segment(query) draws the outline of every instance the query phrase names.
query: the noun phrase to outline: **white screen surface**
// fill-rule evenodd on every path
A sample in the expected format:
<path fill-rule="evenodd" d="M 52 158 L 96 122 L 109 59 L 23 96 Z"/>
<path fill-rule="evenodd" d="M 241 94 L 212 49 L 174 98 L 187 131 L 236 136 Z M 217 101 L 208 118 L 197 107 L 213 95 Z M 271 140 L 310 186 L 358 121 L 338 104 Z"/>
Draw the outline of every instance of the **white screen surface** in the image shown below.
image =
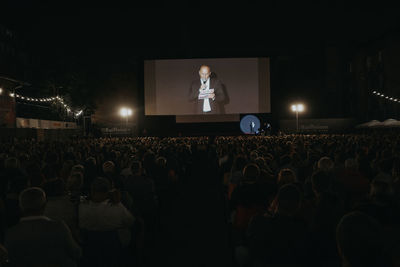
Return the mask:
<path fill-rule="evenodd" d="M 210 67 L 212 79 L 219 79 L 225 96 L 225 101 L 220 103 L 222 107 L 218 114 L 264 113 L 270 113 L 270 101 L 269 58 L 229 58 L 227 59 L 185 59 L 163 60 L 145 60 L 145 115 L 196 115 L 193 101 L 189 101 L 188 96 L 193 83 L 200 83 L 199 70 L 202 65 L 206 65 Z"/>

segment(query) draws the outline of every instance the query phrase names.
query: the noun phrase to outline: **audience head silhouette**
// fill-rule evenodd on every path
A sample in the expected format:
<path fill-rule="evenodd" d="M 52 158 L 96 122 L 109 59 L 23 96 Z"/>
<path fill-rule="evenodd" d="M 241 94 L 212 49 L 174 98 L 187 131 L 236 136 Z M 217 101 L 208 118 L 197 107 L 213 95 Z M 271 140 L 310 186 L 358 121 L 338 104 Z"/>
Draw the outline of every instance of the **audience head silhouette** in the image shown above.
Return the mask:
<path fill-rule="evenodd" d="M 104 174 L 105 173 L 110 173 L 114 172 L 115 166 L 115 164 L 111 161 L 106 161 L 102 166 Z"/>
<path fill-rule="evenodd" d="M 331 188 L 331 178 L 327 173 L 327 172 L 321 170 L 317 170 L 319 171 L 314 172 L 311 178 L 312 186 L 313 191 L 318 195 L 319 194 L 329 192 Z"/>
<path fill-rule="evenodd" d="M 342 259 L 344 266 L 355 267 L 366 267 L 379 266 L 382 262 L 381 255 L 382 251 L 381 232 L 381 228 L 377 221 L 365 214 L 360 212 L 352 212 L 345 215 L 338 224 L 336 232 L 337 245 L 339 253 Z"/>
<path fill-rule="evenodd" d="M 243 170 L 243 176 L 244 182 L 256 182 L 258 179 L 260 175 L 260 169 L 257 164 L 253 163 L 250 163 L 245 166 Z"/>
<path fill-rule="evenodd" d="M 331 158 L 325 156 L 325 157 L 320 158 L 317 165 L 318 165 L 318 169 L 325 171 L 331 171 L 334 167 L 334 163 Z"/>
<path fill-rule="evenodd" d="M 295 214 L 298 210 L 300 205 L 301 197 L 300 192 L 296 185 L 292 184 L 287 184 L 282 186 L 279 190 L 277 197 L 277 210 L 279 214 L 282 214 L 291 216 Z"/>
<path fill-rule="evenodd" d="M 107 199 L 108 199 L 108 194 L 111 189 L 111 184 L 109 180 L 105 178 L 101 177 L 97 177 L 99 178 L 94 179 L 91 185 L 91 197 L 92 201 L 97 202 L 101 202 Z"/>
<path fill-rule="evenodd" d="M 280 187 L 286 184 L 293 183 L 297 182 L 296 181 L 296 175 L 294 171 L 288 168 L 283 168 L 285 169 L 280 170 L 278 175 L 278 179 L 277 184 L 278 182 L 278 187 Z"/>
<path fill-rule="evenodd" d="M 46 204 L 46 195 L 43 189 L 42 189 L 38 187 L 32 187 L 26 189 L 21 192 L 19 198 L 19 202 L 21 210 L 25 217 L 26 216 L 33 216 L 42 215 L 44 211 Z"/>
<path fill-rule="evenodd" d="M 133 161 L 131 165 L 131 170 L 133 175 L 141 175 L 142 171 L 142 165 L 140 161 Z"/>

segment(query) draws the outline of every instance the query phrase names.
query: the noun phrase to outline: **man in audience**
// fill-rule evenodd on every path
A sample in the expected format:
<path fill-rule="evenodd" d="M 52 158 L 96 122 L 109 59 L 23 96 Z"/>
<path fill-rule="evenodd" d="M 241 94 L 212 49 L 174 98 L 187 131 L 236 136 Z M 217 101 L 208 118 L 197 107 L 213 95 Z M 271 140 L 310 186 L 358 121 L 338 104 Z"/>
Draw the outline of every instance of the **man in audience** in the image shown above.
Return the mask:
<path fill-rule="evenodd" d="M 67 194 L 64 180 L 57 178 L 58 182 L 53 182 L 45 183 L 43 188 L 46 193 L 47 199 L 46 209 L 45 207 L 44 215 L 50 218 L 50 219 L 62 221 L 68 226 L 72 233 L 73 237 L 77 240 L 79 240 L 78 228 L 77 223 L 78 222 L 77 217 L 77 205 L 79 200 L 75 200 L 75 203 L 71 198 L 72 196 Z M 73 174 L 67 179 L 77 176 L 82 174 L 77 172 Z M 65 182 L 69 183 L 69 180 Z"/>
<path fill-rule="evenodd" d="M 8 256 L 8 252 L 6 248 L 0 244 L 0 266 L 2 266 L 8 263 L 9 261 Z"/>
<path fill-rule="evenodd" d="M 266 210 L 266 205 L 270 197 L 258 183 L 260 175 L 260 168 L 254 163 L 249 163 L 244 167 L 242 180 L 238 186 L 233 190 L 230 203 L 232 211 L 233 231 L 238 243 L 240 243 L 245 230 L 251 217 L 259 213 L 264 213 Z"/>
<path fill-rule="evenodd" d="M 297 219 L 296 215 L 301 203 L 301 195 L 299 189 L 294 184 L 286 184 L 280 188 L 277 197 L 277 208 L 275 214 L 269 214 L 254 216 L 247 229 L 247 245 L 249 249 L 251 259 L 255 266 L 269 266 L 269 264 L 297 264 L 301 266 L 306 263 L 307 257 L 307 252 L 309 249 L 309 241 L 307 235 L 307 227 L 304 221 Z"/>
<path fill-rule="evenodd" d="M 349 158 L 345 160 L 345 167 L 343 170 L 336 173 L 334 182 L 337 187 L 338 191 L 343 194 L 343 198 L 345 202 L 345 207 L 350 210 L 361 201 L 365 200 L 369 192 L 370 185 L 369 184 L 369 180 L 361 174 L 358 169 L 358 164 L 355 158 Z"/>
<path fill-rule="evenodd" d="M 105 161 L 107 162 L 103 163 L 102 168 L 104 177 L 108 179 L 112 185 L 114 183 L 117 178 L 118 180 L 118 174 L 116 173 L 115 166 L 114 162 L 110 161 Z"/>
<path fill-rule="evenodd" d="M 131 213 L 124 206 L 120 201 L 120 195 L 118 191 L 112 190 L 109 180 L 105 178 L 97 178 L 92 182 L 91 189 L 90 200 L 80 204 L 79 209 L 79 226 L 82 232 L 82 237 L 84 249 L 84 254 L 87 264 L 93 264 L 94 267 L 99 265 L 110 267 L 119 266 L 122 264 L 126 250 L 131 244 L 132 228 L 135 219 Z"/>
<path fill-rule="evenodd" d="M 342 267 L 371 267 L 382 266 L 383 262 L 382 253 L 383 244 L 382 243 L 382 234 L 381 227 L 377 221 L 363 213 L 359 212 L 354 212 L 347 214 L 342 218 L 337 227 L 336 234 L 337 245 L 340 256 L 342 260 Z"/>
<path fill-rule="evenodd" d="M 334 166 L 334 161 L 330 158 L 326 156 L 322 157 L 321 157 L 317 163 L 317 167 L 320 171 L 321 170 L 328 172 L 331 172 L 333 170 Z"/>
<path fill-rule="evenodd" d="M 344 213 L 343 203 L 336 195 L 332 193 L 332 179 L 326 171 L 319 170 L 314 172 L 311 179 L 313 191 L 315 195 L 310 222 L 311 236 L 314 249 L 312 250 L 316 252 L 314 259 L 321 264 L 326 262 L 335 263 L 339 261 L 335 244 L 335 233 L 337 224 Z"/>
<path fill-rule="evenodd" d="M 148 176 L 144 175 L 142 165 L 140 161 L 133 161 L 131 165 L 131 171 L 133 175 L 121 178 L 125 189 L 129 193 L 133 200 L 134 205 L 134 209 L 142 216 L 146 219 L 154 218 L 154 214 L 156 213 L 157 209 L 157 198 L 156 194 L 153 180 Z"/>
<path fill-rule="evenodd" d="M 296 183 L 297 180 L 295 172 L 291 169 L 287 168 L 284 168 L 279 171 L 277 183 L 279 188 L 284 185 L 290 183 Z"/>
<path fill-rule="evenodd" d="M 9 189 L 9 184 L 7 184 L 11 181 L 17 181 L 26 180 L 26 175 L 24 171 L 20 168 L 20 163 L 18 159 L 14 157 L 10 157 L 4 160 L 4 169 L 0 174 L 0 196 L 3 200 L 5 199 Z"/>
<path fill-rule="evenodd" d="M 74 240 L 68 227 L 62 222 L 54 221 L 43 215 L 46 204 L 46 196 L 44 191 L 38 187 L 28 188 L 21 192 L 19 200 L 22 213 L 22 217 L 19 223 L 15 226 L 7 230 L 5 240 L 5 245 L 8 250 L 9 254 L 10 263 L 20 266 L 43 265 L 70 266 L 75 266 L 82 253 L 81 248 Z"/>
<path fill-rule="evenodd" d="M 91 185 L 91 192 L 90 199 L 86 202 L 81 203 L 79 207 L 79 228 L 91 231 L 109 231 L 123 229 L 129 229 L 133 224 L 135 219 L 131 213 L 124 207 L 118 198 L 117 193 L 112 190 L 110 182 L 105 178 L 96 178 Z M 123 244 L 126 239 L 126 236 L 119 235 Z M 129 243 L 128 239 L 127 243 Z"/>
<path fill-rule="evenodd" d="M 364 213 L 375 219 L 384 227 L 394 228 L 398 228 L 400 221 L 400 208 L 399 204 L 394 197 L 391 176 L 380 173 L 373 179 L 370 185 L 370 192 L 367 199 L 355 206 L 355 209 Z"/>

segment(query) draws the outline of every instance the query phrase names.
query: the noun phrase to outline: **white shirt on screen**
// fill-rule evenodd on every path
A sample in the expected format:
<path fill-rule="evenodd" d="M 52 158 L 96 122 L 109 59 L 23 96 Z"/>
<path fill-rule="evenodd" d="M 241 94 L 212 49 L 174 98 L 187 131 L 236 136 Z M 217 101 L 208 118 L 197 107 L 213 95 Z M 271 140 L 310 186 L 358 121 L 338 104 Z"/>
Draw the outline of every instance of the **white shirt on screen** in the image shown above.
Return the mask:
<path fill-rule="evenodd" d="M 203 112 L 210 112 L 211 110 L 211 108 L 210 103 L 208 98 L 206 98 L 205 100 L 204 98 L 203 105 Z M 206 90 L 209 89 L 210 83 L 210 79 L 208 78 L 205 84 L 206 86 L 205 88 Z M 203 80 L 201 78 L 200 81 L 201 79 L 201 84 L 203 84 Z"/>

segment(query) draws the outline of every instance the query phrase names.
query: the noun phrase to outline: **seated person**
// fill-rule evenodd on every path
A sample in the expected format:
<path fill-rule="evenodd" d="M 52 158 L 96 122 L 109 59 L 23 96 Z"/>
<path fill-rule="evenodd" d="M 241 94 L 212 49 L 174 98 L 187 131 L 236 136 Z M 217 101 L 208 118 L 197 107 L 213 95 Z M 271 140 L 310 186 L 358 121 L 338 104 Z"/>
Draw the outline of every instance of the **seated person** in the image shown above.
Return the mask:
<path fill-rule="evenodd" d="M 118 231 L 120 240 L 122 245 L 128 245 L 130 241 L 129 239 L 130 235 L 129 229 L 133 224 L 135 219 L 131 213 L 127 210 L 118 198 L 115 198 L 116 191 L 111 191 L 111 183 L 105 178 L 96 178 L 91 185 L 91 195 L 89 200 L 80 204 L 79 209 L 79 228 L 84 230 L 101 232 L 110 231 Z"/>
<path fill-rule="evenodd" d="M 249 249 L 251 260 L 257 266 L 266 266 L 270 264 L 301 264 L 305 263 L 307 258 L 306 253 L 309 247 L 307 231 L 307 226 L 305 222 L 296 218 L 296 215 L 301 203 L 301 194 L 297 186 L 290 184 L 286 184 L 280 188 L 277 197 L 276 206 L 276 210 L 274 214 L 257 215 L 253 217 L 247 229 L 246 242 Z"/>
<path fill-rule="evenodd" d="M 22 213 L 22 217 L 19 223 L 7 230 L 5 238 L 5 246 L 8 250 L 10 263 L 16 266 L 46 265 L 69 266 L 76 266 L 77 260 L 81 257 L 82 251 L 78 244 L 75 242 L 69 229 L 63 222 L 54 221 L 43 215 L 46 205 L 46 194 L 41 188 L 33 187 L 28 188 L 21 192 L 19 199 L 20 206 Z"/>
<path fill-rule="evenodd" d="M 6 265 L 9 260 L 8 259 L 8 252 L 6 248 L 0 244 L 0 266 Z"/>
<path fill-rule="evenodd" d="M 382 266 L 383 261 L 382 254 L 383 250 L 382 235 L 382 229 L 380 224 L 373 218 L 363 213 L 357 211 L 346 214 L 337 225 L 336 236 L 338 251 L 342 260 L 342 266 L 355 267 L 363 267 Z"/>

